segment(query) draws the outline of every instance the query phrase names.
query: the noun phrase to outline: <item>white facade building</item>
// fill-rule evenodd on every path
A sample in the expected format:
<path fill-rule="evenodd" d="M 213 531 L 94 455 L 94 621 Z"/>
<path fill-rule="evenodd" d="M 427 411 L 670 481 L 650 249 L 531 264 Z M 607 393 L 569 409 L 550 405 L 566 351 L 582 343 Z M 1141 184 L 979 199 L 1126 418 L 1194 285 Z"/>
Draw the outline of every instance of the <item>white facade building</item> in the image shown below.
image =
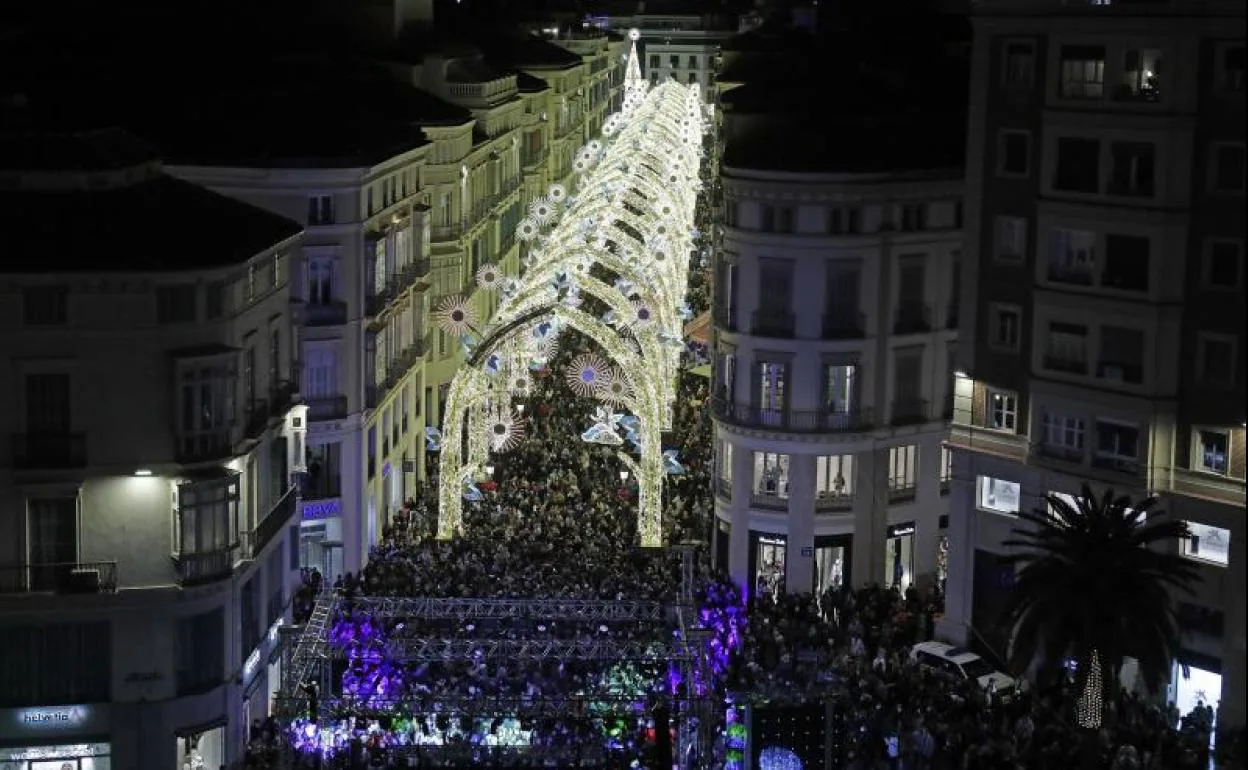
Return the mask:
<path fill-rule="evenodd" d="M 716 104 L 718 94 L 717 79 L 721 43 L 738 33 L 736 19 L 712 15 L 690 14 L 652 14 L 640 13 L 633 16 L 615 16 L 591 19 L 591 23 L 601 25 L 620 34 L 636 28 L 640 33 L 639 54 L 643 74 L 653 85 L 671 79 L 683 84 L 699 84 L 707 104 Z"/>
<path fill-rule="evenodd" d="M 820 592 L 843 582 L 858 586 L 873 583 L 907 586 L 938 575 L 946 507 L 947 457 L 942 449 L 951 383 L 948 373 L 956 341 L 961 169 L 925 172 L 852 173 L 767 170 L 767 163 L 752 164 L 730 144 L 721 171 L 725 227 L 715 275 L 714 402 L 716 455 L 716 561 L 754 591 Z"/>
<path fill-rule="evenodd" d="M 0 747 L 0 767 L 173 768 L 197 755 L 212 768 L 239 755 L 250 719 L 266 716 L 281 679 L 280 634 L 299 575 L 296 490 L 291 477 L 302 468 L 305 409 L 299 406 L 289 267 L 301 246 L 300 225 L 168 176 L 150 150 L 117 131 L 81 135 L 5 138 L 0 213 L 0 404 L 0 430 L 12 437 L 0 450 Z M 38 157 L 45 168 L 20 168 L 26 157 Z M 45 167 L 47 159 L 69 158 L 65 169 Z M 87 157 L 106 159 L 98 167 L 81 163 Z"/>

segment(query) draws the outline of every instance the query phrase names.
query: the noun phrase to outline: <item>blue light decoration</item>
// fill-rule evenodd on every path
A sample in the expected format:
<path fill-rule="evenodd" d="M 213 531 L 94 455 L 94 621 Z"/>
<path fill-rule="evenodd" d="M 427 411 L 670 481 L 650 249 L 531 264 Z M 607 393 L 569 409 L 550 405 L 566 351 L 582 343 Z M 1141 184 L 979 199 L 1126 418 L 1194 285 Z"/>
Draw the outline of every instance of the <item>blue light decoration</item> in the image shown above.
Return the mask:
<path fill-rule="evenodd" d="M 588 443 L 593 443 L 611 446 L 617 446 L 621 445 L 625 442 L 613 429 L 606 425 L 597 422 L 581 434 L 581 439 Z"/>
<path fill-rule="evenodd" d="M 384 654 L 389 635 L 380 620 L 366 616 L 352 616 L 344 614 L 335 621 L 330 634 L 330 644 L 346 652 L 347 667 L 342 676 L 342 692 L 364 707 L 380 707 L 400 696 L 404 686 L 403 670 Z"/>
<path fill-rule="evenodd" d="M 759 770 L 804 770 L 804 765 L 795 752 L 786 747 L 769 746 L 763 748 L 759 757 Z"/>
<path fill-rule="evenodd" d="M 466 502 L 478 502 L 484 499 L 484 495 L 477 486 L 477 485 L 470 480 L 465 480 L 464 485 L 463 497 Z"/>
<path fill-rule="evenodd" d="M 425 428 L 425 435 L 427 450 L 435 452 L 441 450 L 442 446 L 442 435 L 439 428 L 430 426 Z"/>
<path fill-rule="evenodd" d="M 702 626 L 711 631 L 706 642 L 706 655 L 715 685 L 720 683 L 727 672 L 733 656 L 742 646 L 747 622 L 746 613 L 747 600 L 745 592 L 728 582 L 710 582 L 704 588 L 699 616 Z"/>
<path fill-rule="evenodd" d="M 666 475 L 682 475 L 685 471 L 684 466 L 678 461 L 678 450 L 674 449 L 664 450 L 662 457 L 663 468 Z"/>
<path fill-rule="evenodd" d="M 496 352 L 488 356 L 483 366 L 485 373 L 492 376 L 497 375 L 502 371 L 504 360 L 502 356 Z"/>
<path fill-rule="evenodd" d="M 726 714 L 724 735 L 725 739 L 725 761 L 724 770 L 744 770 L 745 764 L 745 756 L 748 740 L 748 728 L 745 721 L 744 709 L 729 702 Z"/>

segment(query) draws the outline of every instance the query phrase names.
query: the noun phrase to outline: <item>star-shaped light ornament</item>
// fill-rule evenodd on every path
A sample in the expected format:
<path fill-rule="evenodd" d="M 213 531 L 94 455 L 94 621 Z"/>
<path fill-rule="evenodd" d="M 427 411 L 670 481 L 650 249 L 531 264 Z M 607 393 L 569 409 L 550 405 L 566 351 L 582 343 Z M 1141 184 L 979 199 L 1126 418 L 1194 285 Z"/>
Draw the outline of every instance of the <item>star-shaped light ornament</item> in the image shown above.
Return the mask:
<path fill-rule="evenodd" d="M 573 392 L 582 397 L 593 397 L 598 390 L 604 386 L 612 375 L 612 370 L 603 358 L 595 354 L 581 354 L 572 360 L 565 375 L 566 381 Z"/>
<path fill-rule="evenodd" d="M 613 369 L 611 377 L 606 384 L 598 390 L 597 395 L 603 401 L 618 407 L 626 405 L 633 395 L 633 387 L 628 378 L 619 369 Z"/>
<path fill-rule="evenodd" d="M 485 264 L 480 267 L 475 276 L 477 284 L 480 288 L 487 290 L 493 290 L 499 288 L 505 278 L 501 270 L 496 266 L 492 264 Z"/>
<path fill-rule="evenodd" d="M 501 406 L 491 411 L 487 424 L 488 439 L 491 451 L 498 453 L 508 452 L 519 446 L 525 435 L 526 421 L 524 417 L 516 413 L 508 406 Z"/>
<path fill-rule="evenodd" d="M 433 314 L 433 319 L 440 329 L 455 336 L 460 336 L 473 330 L 477 320 L 465 297 L 461 295 L 452 295 L 442 299 L 437 306 Z"/>

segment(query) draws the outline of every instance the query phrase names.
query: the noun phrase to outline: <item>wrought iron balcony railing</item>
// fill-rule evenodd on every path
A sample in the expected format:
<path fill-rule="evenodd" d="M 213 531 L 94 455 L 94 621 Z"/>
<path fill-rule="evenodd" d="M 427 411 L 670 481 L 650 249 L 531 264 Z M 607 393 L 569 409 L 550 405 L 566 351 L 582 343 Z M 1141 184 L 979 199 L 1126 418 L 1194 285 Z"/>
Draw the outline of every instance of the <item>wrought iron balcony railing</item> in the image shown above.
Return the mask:
<path fill-rule="evenodd" d="M 892 404 L 891 421 L 893 425 L 905 425 L 926 422 L 929 418 L 928 400 L 907 398 L 894 400 Z"/>
<path fill-rule="evenodd" d="M 348 401 L 345 395 L 316 397 L 305 399 L 308 407 L 308 419 L 312 421 L 342 419 L 348 415 Z"/>
<path fill-rule="evenodd" d="M 179 582 L 183 586 L 200 584 L 228 577 L 232 573 L 236 555 L 239 545 L 235 544 L 201 552 L 180 554 L 174 558 Z"/>
<path fill-rule="evenodd" d="M 304 305 L 302 315 L 304 326 L 325 326 L 344 325 L 347 321 L 347 306 L 345 302 L 333 301 L 326 303 L 309 303 Z"/>
<path fill-rule="evenodd" d="M 781 310 L 756 310 L 752 317 L 751 334 L 758 336 L 781 338 L 793 338 L 795 329 L 795 317 L 793 313 Z"/>
<path fill-rule="evenodd" d="M 296 511 L 298 498 L 298 486 L 293 483 L 269 510 L 266 516 L 257 524 L 256 528 L 244 534 L 243 541 L 244 546 L 243 555 L 252 559 L 259 554 L 275 535 L 282 531 Z"/>
<path fill-rule="evenodd" d="M 932 331 L 931 309 L 928 305 L 920 303 L 904 303 L 895 311 L 894 334 L 912 334 Z"/>
<path fill-rule="evenodd" d="M 775 409 L 732 403 L 722 399 L 713 399 L 712 408 L 715 415 L 727 422 L 745 427 L 767 428 L 791 432 L 816 433 L 858 432 L 872 429 L 872 414 L 870 409 L 843 410 L 805 410 Z"/>
<path fill-rule="evenodd" d="M 826 340 L 849 339 L 862 339 L 865 335 L 865 314 L 858 312 L 839 312 L 824 315 L 822 321 L 822 337 Z"/>
<path fill-rule="evenodd" d="M 0 565 L 0 594 L 27 594 L 31 593 L 82 594 L 116 593 L 117 588 L 117 561 L 112 561 L 70 562 L 42 563 L 27 563 Z"/>

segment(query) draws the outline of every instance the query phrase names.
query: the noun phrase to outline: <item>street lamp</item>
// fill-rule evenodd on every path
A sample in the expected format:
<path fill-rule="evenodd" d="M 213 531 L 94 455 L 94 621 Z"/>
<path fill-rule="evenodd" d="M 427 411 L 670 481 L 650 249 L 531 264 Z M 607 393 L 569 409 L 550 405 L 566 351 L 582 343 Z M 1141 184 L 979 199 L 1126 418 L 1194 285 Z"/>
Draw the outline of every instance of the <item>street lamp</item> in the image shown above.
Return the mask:
<path fill-rule="evenodd" d="M 492 478 L 495 468 L 492 464 L 488 464 L 484 466 L 485 473 Z"/>
<path fill-rule="evenodd" d="M 630 475 L 628 470 L 622 470 L 619 472 L 619 476 L 622 483 L 626 483 Z"/>

